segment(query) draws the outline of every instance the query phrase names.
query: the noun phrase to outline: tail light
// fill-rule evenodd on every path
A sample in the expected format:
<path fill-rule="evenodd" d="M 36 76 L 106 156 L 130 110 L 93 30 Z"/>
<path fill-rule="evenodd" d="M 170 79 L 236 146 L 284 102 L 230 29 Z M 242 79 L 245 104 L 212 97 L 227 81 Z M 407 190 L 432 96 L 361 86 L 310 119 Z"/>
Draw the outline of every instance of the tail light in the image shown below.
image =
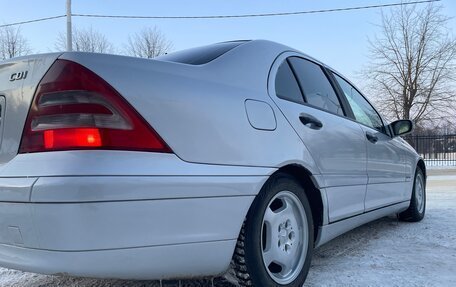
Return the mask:
<path fill-rule="evenodd" d="M 86 68 L 74 62 L 65 60 L 57 60 L 43 78 L 37 88 L 26 122 L 19 151 L 21 153 L 63 150 L 90 149 L 132 150 L 162 152 L 172 152 L 166 144 L 152 128 L 117 91 L 97 75 Z"/>

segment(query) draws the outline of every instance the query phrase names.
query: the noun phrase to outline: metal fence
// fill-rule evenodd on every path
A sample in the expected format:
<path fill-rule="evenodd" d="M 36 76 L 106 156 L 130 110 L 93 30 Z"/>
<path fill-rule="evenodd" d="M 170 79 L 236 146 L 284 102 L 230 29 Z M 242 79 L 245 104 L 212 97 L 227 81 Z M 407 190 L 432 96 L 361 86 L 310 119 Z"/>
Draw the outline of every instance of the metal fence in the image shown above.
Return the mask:
<path fill-rule="evenodd" d="M 431 166 L 456 166 L 456 133 L 451 135 L 410 135 L 404 138 L 408 143 L 412 145 L 419 154 L 425 159 L 426 165 Z"/>

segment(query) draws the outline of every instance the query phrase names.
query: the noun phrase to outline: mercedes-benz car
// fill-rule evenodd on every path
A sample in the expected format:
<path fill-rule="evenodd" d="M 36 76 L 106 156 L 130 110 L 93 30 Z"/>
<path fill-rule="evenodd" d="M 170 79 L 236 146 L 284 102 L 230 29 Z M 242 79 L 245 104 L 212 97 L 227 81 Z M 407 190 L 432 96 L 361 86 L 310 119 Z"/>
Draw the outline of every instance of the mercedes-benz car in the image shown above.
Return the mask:
<path fill-rule="evenodd" d="M 225 42 L 164 55 L 152 60 L 112 55 L 72 52 L 28 56 L 0 62 L 1 149 L 0 154 L 0 266 L 39 273 L 106 278 L 149 279 L 193 278 L 226 274 L 240 286 L 302 286 L 309 270 L 313 249 L 345 232 L 370 221 L 393 214 L 406 221 L 420 221 L 425 213 L 426 168 L 423 160 L 400 136 L 411 132 L 414 123 L 406 119 L 387 123 L 360 91 L 340 73 L 311 57 L 281 44 L 262 40 Z"/>

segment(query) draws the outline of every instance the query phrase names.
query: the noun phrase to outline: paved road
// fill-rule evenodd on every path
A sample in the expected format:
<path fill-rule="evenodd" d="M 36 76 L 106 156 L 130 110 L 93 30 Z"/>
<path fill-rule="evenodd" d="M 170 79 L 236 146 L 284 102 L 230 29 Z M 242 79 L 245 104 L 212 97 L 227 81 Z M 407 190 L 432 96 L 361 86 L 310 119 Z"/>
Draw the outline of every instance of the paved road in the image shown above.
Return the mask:
<path fill-rule="evenodd" d="M 409 223 L 399 222 L 393 217 L 384 218 L 356 229 L 336 239 L 316 250 L 314 256 L 312 266 L 305 286 L 456 286 L 456 170 L 452 171 L 432 171 L 428 179 L 428 202 L 426 218 L 421 223 Z M 137 287 L 158 286 L 153 282 L 144 282 L 109 280 L 79 279 L 74 278 L 46 276 L 27 273 L 0 268 L 0 286 L 41 287 L 59 286 L 70 287 L 92 286 L 97 287 Z M 187 282 L 184 286 L 208 286 L 207 282 Z"/>

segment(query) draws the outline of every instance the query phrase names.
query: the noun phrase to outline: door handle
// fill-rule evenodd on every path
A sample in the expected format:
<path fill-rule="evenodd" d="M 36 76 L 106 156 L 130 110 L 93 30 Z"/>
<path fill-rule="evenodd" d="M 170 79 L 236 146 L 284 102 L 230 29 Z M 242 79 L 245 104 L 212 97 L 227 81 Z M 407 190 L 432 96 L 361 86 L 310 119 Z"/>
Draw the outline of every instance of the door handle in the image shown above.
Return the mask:
<path fill-rule="evenodd" d="M 375 144 L 378 140 L 378 137 L 373 134 L 369 133 L 366 133 L 366 137 L 370 142 Z"/>
<path fill-rule="evenodd" d="M 301 114 L 299 117 L 301 122 L 306 126 L 312 129 L 318 130 L 322 128 L 323 126 L 322 122 L 320 121 L 316 118 L 308 114 Z"/>

